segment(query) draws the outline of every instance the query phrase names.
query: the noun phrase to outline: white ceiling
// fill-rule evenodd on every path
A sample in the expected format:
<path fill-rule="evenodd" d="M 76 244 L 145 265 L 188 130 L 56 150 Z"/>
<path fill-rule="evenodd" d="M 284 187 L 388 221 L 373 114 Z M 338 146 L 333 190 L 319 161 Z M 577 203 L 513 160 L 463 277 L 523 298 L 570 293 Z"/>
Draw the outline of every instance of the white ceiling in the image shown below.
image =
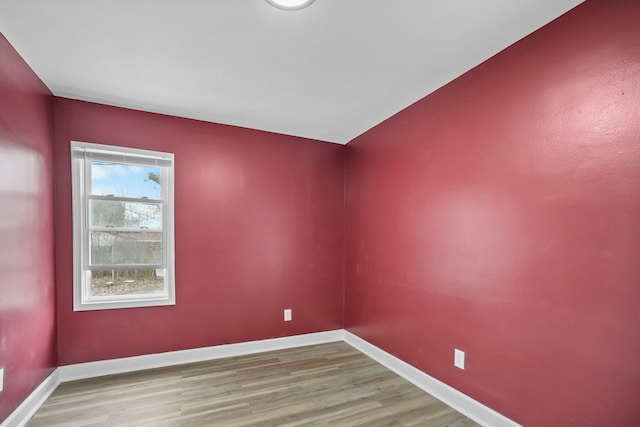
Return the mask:
<path fill-rule="evenodd" d="M 282 11 L 260 0 L 0 0 L 0 30 L 55 95 L 340 143 L 345 143 L 421 98 L 582 2 L 577 0 L 320 0 L 300 11 Z"/>

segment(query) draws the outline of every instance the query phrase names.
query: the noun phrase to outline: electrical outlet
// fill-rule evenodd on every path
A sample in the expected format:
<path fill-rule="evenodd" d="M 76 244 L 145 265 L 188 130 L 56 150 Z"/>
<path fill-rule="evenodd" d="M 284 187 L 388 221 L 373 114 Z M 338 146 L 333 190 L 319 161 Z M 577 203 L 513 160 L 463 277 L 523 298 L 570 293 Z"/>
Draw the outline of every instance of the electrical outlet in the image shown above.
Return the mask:
<path fill-rule="evenodd" d="M 4 390 L 3 389 L 4 377 L 4 369 L 0 369 L 0 391 Z"/>
<path fill-rule="evenodd" d="M 462 350 L 455 349 L 454 352 L 454 366 L 455 366 L 463 370 L 465 369 L 465 354 Z"/>
<path fill-rule="evenodd" d="M 284 321 L 291 321 L 292 319 L 292 310 L 290 309 L 285 309 L 284 312 Z"/>

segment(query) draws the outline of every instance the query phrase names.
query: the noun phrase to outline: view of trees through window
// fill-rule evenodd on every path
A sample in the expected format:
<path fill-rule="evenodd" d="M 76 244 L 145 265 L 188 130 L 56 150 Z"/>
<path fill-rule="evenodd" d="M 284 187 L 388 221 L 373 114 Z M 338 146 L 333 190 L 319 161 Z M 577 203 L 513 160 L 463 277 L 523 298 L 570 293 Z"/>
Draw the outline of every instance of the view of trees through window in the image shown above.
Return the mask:
<path fill-rule="evenodd" d="M 144 294 L 164 291 L 165 268 L 156 268 L 163 263 L 163 241 L 162 226 L 163 216 L 161 199 L 161 168 L 91 161 L 91 191 L 89 197 L 90 246 L 91 281 L 91 295 L 98 296 L 134 294 Z"/>

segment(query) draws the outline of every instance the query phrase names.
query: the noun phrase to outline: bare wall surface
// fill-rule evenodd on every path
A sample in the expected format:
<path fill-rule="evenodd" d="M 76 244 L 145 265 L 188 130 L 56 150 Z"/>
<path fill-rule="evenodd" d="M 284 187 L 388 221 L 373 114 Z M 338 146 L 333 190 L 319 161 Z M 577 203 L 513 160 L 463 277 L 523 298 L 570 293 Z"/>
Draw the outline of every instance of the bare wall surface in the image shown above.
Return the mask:
<path fill-rule="evenodd" d="M 347 329 L 516 421 L 527 426 L 640 426 L 640 368 L 637 362 L 640 351 L 640 24 L 640 1 L 589 1 L 348 144 L 346 162 L 347 239 L 345 324 Z M 466 351 L 466 371 L 453 366 L 454 347 Z"/>
<path fill-rule="evenodd" d="M 51 157 L 52 95 L 0 33 L 0 369 L 4 368 L 4 388 L 0 395 L 0 424 L 56 367 L 55 300 L 54 283 L 52 162 Z"/>
<path fill-rule="evenodd" d="M 281 135 L 142 112 L 65 99 L 56 98 L 55 103 L 56 229 L 59 361 L 60 365 L 338 329 L 342 327 L 344 206 L 342 198 L 344 175 L 344 146 Z M 176 306 L 82 312 L 72 312 L 72 216 L 71 211 L 70 140 L 174 152 L 175 158 Z M 283 322 L 284 308 L 293 309 L 293 322 Z"/>

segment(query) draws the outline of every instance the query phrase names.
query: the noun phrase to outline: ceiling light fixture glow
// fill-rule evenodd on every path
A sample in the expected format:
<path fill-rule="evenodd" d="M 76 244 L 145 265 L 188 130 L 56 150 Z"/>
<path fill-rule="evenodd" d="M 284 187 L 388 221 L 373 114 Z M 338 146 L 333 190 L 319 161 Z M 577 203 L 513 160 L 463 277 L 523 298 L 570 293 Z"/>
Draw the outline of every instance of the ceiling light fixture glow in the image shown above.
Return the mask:
<path fill-rule="evenodd" d="M 265 0 L 270 4 L 278 8 L 286 10 L 298 10 L 306 7 L 310 5 L 315 0 Z"/>

